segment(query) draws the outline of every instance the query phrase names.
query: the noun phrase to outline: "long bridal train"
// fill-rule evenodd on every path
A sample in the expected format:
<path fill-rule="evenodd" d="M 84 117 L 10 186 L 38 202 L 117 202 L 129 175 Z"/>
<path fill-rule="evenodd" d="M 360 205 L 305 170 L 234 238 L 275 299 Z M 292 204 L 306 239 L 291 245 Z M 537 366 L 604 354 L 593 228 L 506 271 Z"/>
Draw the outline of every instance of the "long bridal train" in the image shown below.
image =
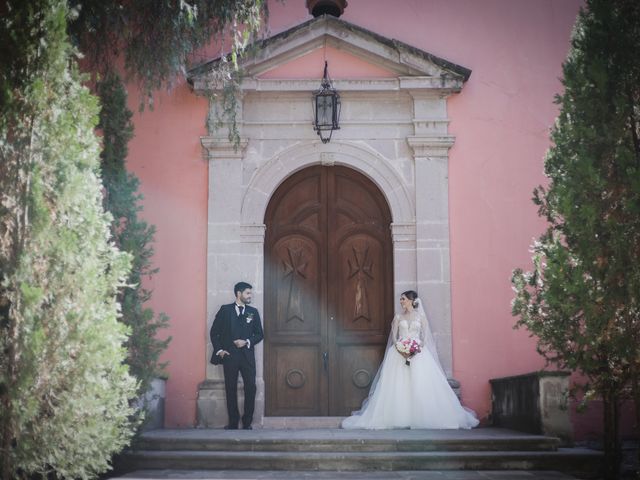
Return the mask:
<path fill-rule="evenodd" d="M 479 422 L 473 411 L 462 406 L 451 388 L 439 363 L 424 311 L 412 311 L 397 315 L 394 319 L 389 343 L 381 366 L 369 394 L 360 411 L 355 412 L 343 421 L 342 428 L 349 429 L 363 428 L 364 429 L 424 428 L 435 429 L 469 429 L 477 426 Z M 423 351 L 411 358 L 410 365 L 406 365 L 405 359 L 395 348 L 396 341 L 408 338 L 419 338 L 423 346 Z"/>

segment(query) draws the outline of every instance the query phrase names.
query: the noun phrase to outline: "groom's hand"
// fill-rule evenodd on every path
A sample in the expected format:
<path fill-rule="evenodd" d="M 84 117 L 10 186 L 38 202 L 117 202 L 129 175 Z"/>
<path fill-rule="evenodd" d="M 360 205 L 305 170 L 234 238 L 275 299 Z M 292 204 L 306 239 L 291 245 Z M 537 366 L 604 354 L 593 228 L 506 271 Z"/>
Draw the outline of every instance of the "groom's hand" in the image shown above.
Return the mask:
<path fill-rule="evenodd" d="M 235 346 L 238 348 L 243 348 L 245 345 L 246 347 L 247 342 L 246 340 L 238 339 L 234 341 Z"/>
<path fill-rule="evenodd" d="M 217 353 L 217 354 L 219 357 L 223 359 L 226 355 L 231 355 L 226 350 L 222 350 Z"/>

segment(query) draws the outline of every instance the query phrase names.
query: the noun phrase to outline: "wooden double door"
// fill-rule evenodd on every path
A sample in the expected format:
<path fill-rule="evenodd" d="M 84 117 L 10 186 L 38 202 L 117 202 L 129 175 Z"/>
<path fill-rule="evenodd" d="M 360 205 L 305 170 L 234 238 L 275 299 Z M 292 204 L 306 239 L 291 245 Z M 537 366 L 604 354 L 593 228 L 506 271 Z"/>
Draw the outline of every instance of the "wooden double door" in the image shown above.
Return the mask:
<path fill-rule="evenodd" d="M 390 227 L 391 219 L 387 202 L 377 187 L 362 174 L 344 167 L 316 166 L 300 171 L 288 178 L 274 193 L 266 212 L 265 265 L 265 357 L 266 416 L 335 416 L 346 415 L 358 408 L 365 397 L 382 359 L 393 314 L 393 257 Z"/>

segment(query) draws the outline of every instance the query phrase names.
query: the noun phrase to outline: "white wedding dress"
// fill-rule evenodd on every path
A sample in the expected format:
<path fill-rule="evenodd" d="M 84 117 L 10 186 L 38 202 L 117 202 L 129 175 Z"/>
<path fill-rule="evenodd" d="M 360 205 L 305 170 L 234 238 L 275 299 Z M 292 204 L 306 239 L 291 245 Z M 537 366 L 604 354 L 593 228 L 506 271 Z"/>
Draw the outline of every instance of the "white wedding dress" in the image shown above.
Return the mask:
<path fill-rule="evenodd" d="M 395 316 L 393 321 L 387 349 L 382 363 L 367 399 L 363 402 L 362 409 L 343 420 L 342 429 L 388 429 L 401 428 L 424 429 L 468 429 L 477 426 L 479 422 L 473 411 L 462 406 L 450 386 L 437 358 L 437 354 L 424 312 L 415 311 Z M 409 338 L 421 340 L 422 351 L 411 358 L 409 366 L 405 364 L 405 359 L 395 348 L 396 341 Z"/>

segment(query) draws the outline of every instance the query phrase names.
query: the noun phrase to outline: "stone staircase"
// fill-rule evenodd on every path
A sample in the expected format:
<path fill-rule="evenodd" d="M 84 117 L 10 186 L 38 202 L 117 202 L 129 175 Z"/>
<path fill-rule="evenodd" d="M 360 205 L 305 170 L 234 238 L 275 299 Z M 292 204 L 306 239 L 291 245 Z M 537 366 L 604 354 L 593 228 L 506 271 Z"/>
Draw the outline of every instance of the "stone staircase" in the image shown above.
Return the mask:
<path fill-rule="evenodd" d="M 558 471 L 582 478 L 597 478 L 602 456 L 600 452 L 588 449 L 560 448 L 558 438 L 527 434 L 496 428 L 479 428 L 470 431 L 454 430 L 384 430 L 380 431 L 325 429 L 305 429 L 301 430 L 265 429 L 249 431 L 201 430 L 156 430 L 144 433 L 118 463 L 118 471 L 151 470 L 225 470 L 370 472 L 379 471 L 474 470 L 531 470 Z"/>

